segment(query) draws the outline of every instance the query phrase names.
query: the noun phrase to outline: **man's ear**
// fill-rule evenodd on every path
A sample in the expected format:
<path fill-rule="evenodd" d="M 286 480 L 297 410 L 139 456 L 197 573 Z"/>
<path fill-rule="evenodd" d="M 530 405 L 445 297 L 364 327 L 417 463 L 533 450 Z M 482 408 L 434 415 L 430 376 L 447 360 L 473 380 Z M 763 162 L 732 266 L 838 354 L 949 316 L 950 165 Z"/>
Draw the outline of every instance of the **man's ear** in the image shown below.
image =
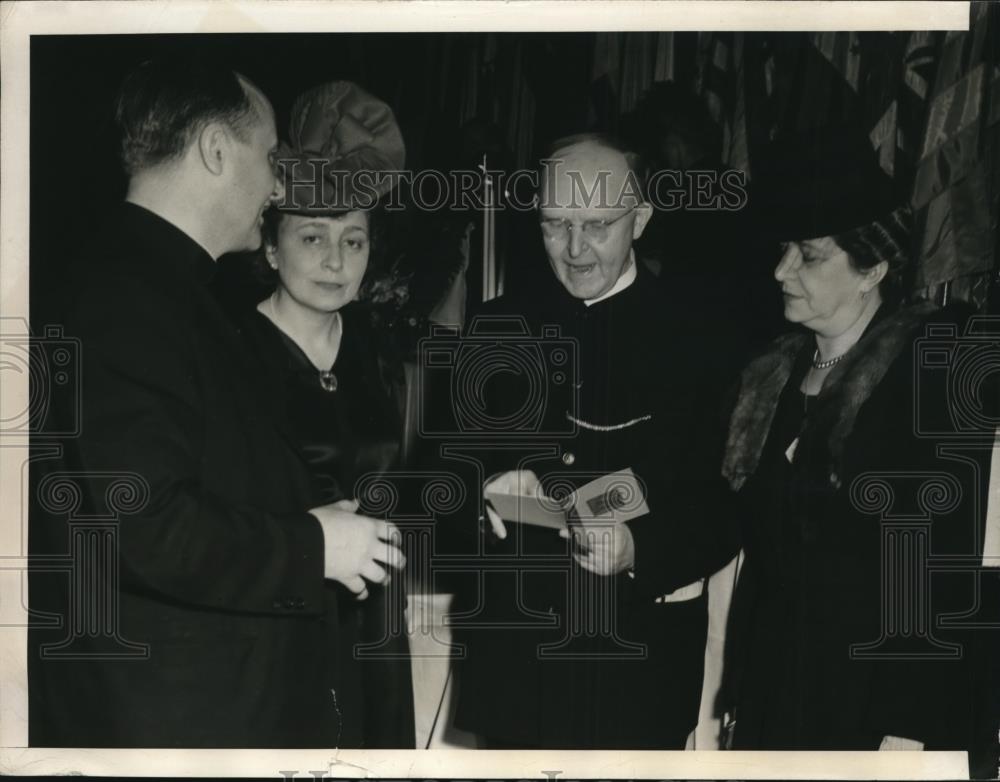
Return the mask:
<path fill-rule="evenodd" d="M 204 166 L 214 175 L 220 175 L 223 170 L 225 158 L 229 150 L 229 135 L 227 129 L 219 122 L 210 122 L 203 126 L 198 134 L 197 142 L 200 158 Z"/>
<path fill-rule="evenodd" d="M 633 241 L 640 238 L 653 213 L 653 209 L 650 203 L 644 202 L 637 206 L 635 211 L 636 215 L 633 225 L 633 233 L 632 237 Z"/>

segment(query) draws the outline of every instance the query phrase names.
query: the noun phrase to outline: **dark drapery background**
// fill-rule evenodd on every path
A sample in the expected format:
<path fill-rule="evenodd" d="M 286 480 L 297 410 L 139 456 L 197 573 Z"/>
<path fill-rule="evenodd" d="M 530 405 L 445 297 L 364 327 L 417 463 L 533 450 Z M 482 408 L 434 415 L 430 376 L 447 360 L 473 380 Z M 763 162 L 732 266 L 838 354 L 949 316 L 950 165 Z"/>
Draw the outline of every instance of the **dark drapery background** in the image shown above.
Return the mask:
<path fill-rule="evenodd" d="M 51 302 L 50 291 L 105 208 L 125 192 L 111 119 L 112 97 L 125 72 L 142 60 L 163 52 L 207 51 L 226 60 L 262 87 L 275 106 L 282 136 L 293 97 L 305 89 L 331 79 L 352 79 L 393 105 L 406 140 L 410 170 L 473 168 L 486 156 L 490 168 L 509 170 L 530 165 L 543 145 L 561 135 L 586 129 L 617 130 L 652 84 L 671 79 L 698 92 L 721 131 L 720 160 L 753 176 L 754 150 L 781 131 L 853 120 L 870 129 L 870 138 L 901 193 L 916 207 L 921 233 L 917 285 L 928 297 L 960 297 L 985 308 L 997 265 L 997 217 L 1000 212 L 1000 6 L 973 2 L 969 32 L 809 33 L 361 34 L 288 34 L 35 36 L 31 48 L 31 305 L 36 328 L 43 324 Z M 396 216 L 393 253 L 408 252 L 431 276 L 429 302 L 454 270 L 456 238 L 472 223 L 469 293 L 474 301 L 481 289 L 482 215 L 472 212 Z M 509 212 L 496 215 L 496 254 L 509 288 L 527 284 L 539 267 L 540 244 L 531 214 Z M 428 224 L 451 226 L 447 231 L 424 230 Z"/>

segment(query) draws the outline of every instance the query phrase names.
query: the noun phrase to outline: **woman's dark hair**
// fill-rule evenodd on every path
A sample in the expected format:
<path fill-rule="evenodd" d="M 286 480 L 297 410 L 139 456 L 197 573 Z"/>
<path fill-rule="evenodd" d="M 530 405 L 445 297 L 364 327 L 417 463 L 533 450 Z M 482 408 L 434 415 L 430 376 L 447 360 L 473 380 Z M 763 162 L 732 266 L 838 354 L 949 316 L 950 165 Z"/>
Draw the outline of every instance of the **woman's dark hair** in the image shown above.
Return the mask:
<path fill-rule="evenodd" d="M 120 132 L 120 154 L 125 171 L 129 175 L 180 156 L 192 138 L 205 124 L 216 121 L 225 123 L 241 141 L 248 140 L 250 131 L 258 119 L 257 112 L 243 80 L 233 71 L 209 60 L 197 58 L 171 58 L 146 61 L 127 75 L 118 93 L 115 109 L 115 120 Z"/>
<path fill-rule="evenodd" d="M 912 212 L 908 206 L 902 206 L 884 217 L 858 227 L 833 235 L 834 241 L 847 253 L 853 267 L 860 272 L 865 272 L 884 261 L 888 264 L 888 270 L 878 287 L 884 302 L 893 305 L 901 304 L 909 290 L 912 250 Z"/>
<path fill-rule="evenodd" d="M 278 272 L 269 265 L 266 256 L 266 248 L 277 246 L 280 225 L 285 216 L 298 213 L 280 210 L 272 205 L 263 213 L 262 238 L 262 245 L 259 251 L 255 254 L 252 266 L 255 277 L 262 283 L 273 289 L 278 284 Z M 367 274 L 380 265 L 381 255 L 383 249 L 382 232 L 385 219 L 384 208 L 377 204 L 373 208 L 364 210 L 368 219 L 369 253 Z M 349 214 L 348 210 L 323 214 L 317 216 L 334 218 Z"/>

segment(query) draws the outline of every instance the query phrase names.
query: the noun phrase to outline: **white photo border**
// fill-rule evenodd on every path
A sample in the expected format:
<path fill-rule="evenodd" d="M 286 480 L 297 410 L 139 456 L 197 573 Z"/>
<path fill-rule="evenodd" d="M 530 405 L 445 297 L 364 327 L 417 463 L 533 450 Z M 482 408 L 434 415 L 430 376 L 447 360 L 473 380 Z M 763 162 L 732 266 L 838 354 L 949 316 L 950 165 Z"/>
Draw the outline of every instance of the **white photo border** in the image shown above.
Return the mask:
<path fill-rule="evenodd" d="M 29 277 L 28 253 L 29 111 L 29 55 L 31 34 L 387 32 L 722 30 L 968 30 L 969 2 L 870 0 L 865 1 L 753 0 L 478 0 L 338 0 L 213 2 L 205 0 L 111 2 L 0 2 L 0 76 L 2 83 L 0 202 L 0 317 L 4 333 L 27 333 Z M 27 747 L 26 622 L 27 441 L 0 440 L 0 660 L 0 772 L 11 774 L 64 774 L 158 776 L 267 776 L 280 779 L 297 769 L 297 778 L 309 779 L 321 770 L 329 777 L 440 778 L 651 778 L 946 779 L 967 778 L 966 753 L 656 752 L 501 752 L 481 750 L 344 751 L 330 750 L 256 750 L 44 749 Z M 2 371 L 2 416 L 28 407 L 28 374 Z"/>

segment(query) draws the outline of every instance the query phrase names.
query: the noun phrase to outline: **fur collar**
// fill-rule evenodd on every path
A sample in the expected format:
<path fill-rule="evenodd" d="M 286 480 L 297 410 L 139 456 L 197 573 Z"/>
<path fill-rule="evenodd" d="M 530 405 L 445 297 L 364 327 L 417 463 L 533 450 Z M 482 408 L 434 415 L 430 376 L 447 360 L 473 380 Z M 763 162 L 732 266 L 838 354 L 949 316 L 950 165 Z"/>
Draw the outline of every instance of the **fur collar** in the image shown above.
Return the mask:
<path fill-rule="evenodd" d="M 840 465 L 845 443 L 853 428 L 858 412 L 884 377 L 893 361 L 911 344 L 913 333 L 936 308 L 934 304 L 922 303 L 876 318 L 854 348 L 829 373 L 801 436 L 795 461 L 814 462 L 818 460 L 829 470 L 832 484 L 839 486 Z M 722 472 L 732 488 L 738 491 L 756 470 L 781 394 L 789 380 L 797 361 L 814 346 L 813 334 L 797 332 L 779 337 L 766 352 L 751 362 L 742 373 L 739 394 L 731 415 Z"/>

